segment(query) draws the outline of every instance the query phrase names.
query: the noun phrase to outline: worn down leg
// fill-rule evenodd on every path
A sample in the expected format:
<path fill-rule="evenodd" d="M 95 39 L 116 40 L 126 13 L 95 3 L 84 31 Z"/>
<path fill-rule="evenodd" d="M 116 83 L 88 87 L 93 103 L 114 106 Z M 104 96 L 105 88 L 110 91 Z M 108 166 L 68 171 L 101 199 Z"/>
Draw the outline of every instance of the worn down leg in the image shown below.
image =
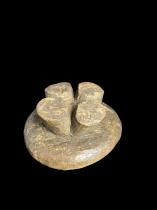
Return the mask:
<path fill-rule="evenodd" d="M 46 127 L 51 130 L 51 131 L 57 135 L 68 135 L 70 134 L 71 120 L 71 111 L 68 106 L 66 106 L 63 100 L 58 100 L 55 98 L 44 98 L 37 104 L 36 109 L 38 115 L 43 121 Z"/>
<path fill-rule="evenodd" d="M 92 103 L 102 103 L 103 96 L 104 94 L 104 90 L 102 88 L 95 84 L 90 82 L 83 82 L 78 85 L 77 95 L 77 99 L 78 103 L 81 102 L 86 101 L 86 102 L 88 101 Z"/>
<path fill-rule="evenodd" d="M 101 122 L 104 118 L 106 114 L 106 109 L 103 105 L 98 103 L 92 104 L 91 104 L 88 102 L 81 102 L 83 103 L 79 103 L 76 110 L 75 119 L 73 120 L 73 124 L 76 126 L 73 126 L 73 133 L 78 132 L 86 127 L 93 126 Z"/>
<path fill-rule="evenodd" d="M 58 83 L 53 85 L 48 86 L 45 90 L 45 93 L 46 97 L 54 98 L 58 100 L 64 101 L 65 105 L 69 105 L 71 106 L 74 102 L 74 96 L 72 87 L 70 83 L 66 82 L 60 82 L 62 83 Z"/>

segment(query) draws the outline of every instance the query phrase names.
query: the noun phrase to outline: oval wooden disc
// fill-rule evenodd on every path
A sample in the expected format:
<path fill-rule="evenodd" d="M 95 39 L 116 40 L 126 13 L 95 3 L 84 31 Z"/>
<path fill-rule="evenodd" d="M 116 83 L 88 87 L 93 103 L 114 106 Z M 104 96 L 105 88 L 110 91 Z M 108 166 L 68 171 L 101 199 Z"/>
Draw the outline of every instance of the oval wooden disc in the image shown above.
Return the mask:
<path fill-rule="evenodd" d="M 40 162 L 45 165 L 52 168 L 63 170 L 69 170 L 82 168 L 92 164 L 98 161 L 107 155 L 115 146 L 119 140 L 121 136 L 122 128 L 121 122 L 118 116 L 114 110 L 104 103 L 103 103 L 107 110 L 105 117 L 102 122 L 96 125 L 88 127 L 84 127 L 80 132 L 73 135 L 65 136 L 58 136 L 48 130 L 43 124 L 41 120 L 38 116 L 35 111 L 30 115 L 26 122 L 24 131 L 25 141 L 26 146 L 33 157 Z"/>

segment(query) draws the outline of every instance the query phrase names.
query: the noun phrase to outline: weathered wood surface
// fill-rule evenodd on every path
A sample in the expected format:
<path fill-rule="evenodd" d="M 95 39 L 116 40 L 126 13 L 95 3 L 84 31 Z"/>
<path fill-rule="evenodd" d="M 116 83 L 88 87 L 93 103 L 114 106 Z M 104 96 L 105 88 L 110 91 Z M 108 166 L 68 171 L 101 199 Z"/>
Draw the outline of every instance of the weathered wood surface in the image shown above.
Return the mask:
<path fill-rule="evenodd" d="M 104 92 L 98 85 L 88 82 L 84 82 L 79 84 L 76 96 L 74 96 L 71 84 L 64 82 L 48 86 L 45 90 L 46 98 L 42 99 L 37 105 L 36 108 L 26 121 L 24 132 L 26 146 L 33 157 L 43 164 L 53 168 L 64 170 L 78 169 L 92 164 L 106 156 L 115 146 L 120 139 L 122 128 L 120 120 L 115 111 L 106 104 L 102 102 Z"/>

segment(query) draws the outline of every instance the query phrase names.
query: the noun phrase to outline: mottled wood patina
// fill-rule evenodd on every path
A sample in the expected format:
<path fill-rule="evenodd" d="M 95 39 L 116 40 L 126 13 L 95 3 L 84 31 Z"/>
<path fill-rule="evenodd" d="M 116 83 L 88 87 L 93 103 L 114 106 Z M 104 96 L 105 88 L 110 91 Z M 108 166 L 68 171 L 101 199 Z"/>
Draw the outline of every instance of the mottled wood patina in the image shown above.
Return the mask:
<path fill-rule="evenodd" d="M 36 108 L 27 119 L 24 130 L 25 143 L 30 153 L 36 160 L 49 167 L 62 170 L 71 170 L 85 167 L 96 162 L 106 156 L 115 146 L 121 137 L 122 127 L 120 119 L 114 110 L 106 104 L 102 102 L 104 92 L 102 88 L 93 83 L 87 82 L 80 83 L 74 98 L 73 90 L 70 84 L 66 82 L 60 83 L 48 86 L 45 90 L 46 97 L 37 104 Z"/>

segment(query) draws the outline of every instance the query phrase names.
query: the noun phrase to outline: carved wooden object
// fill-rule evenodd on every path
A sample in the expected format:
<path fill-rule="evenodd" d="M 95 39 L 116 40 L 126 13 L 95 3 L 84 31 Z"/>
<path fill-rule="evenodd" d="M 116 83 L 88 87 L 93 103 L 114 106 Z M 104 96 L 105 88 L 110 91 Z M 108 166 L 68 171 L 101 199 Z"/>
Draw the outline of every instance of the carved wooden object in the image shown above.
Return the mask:
<path fill-rule="evenodd" d="M 78 169 L 92 164 L 106 156 L 115 146 L 120 138 L 122 129 L 120 119 L 114 110 L 106 104 L 102 102 L 104 92 L 102 88 L 93 83 L 87 82 L 80 83 L 74 98 L 73 90 L 70 84 L 71 83 L 64 82 L 48 86 L 45 90 L 46 98 L 42 99 L 37 105 L 36 108 L 28 118 L 26 122 L 24 131 L 25 143 L 31 155 L 37 160 L 43 164 L 53 168 L 64 170 Z"/>

